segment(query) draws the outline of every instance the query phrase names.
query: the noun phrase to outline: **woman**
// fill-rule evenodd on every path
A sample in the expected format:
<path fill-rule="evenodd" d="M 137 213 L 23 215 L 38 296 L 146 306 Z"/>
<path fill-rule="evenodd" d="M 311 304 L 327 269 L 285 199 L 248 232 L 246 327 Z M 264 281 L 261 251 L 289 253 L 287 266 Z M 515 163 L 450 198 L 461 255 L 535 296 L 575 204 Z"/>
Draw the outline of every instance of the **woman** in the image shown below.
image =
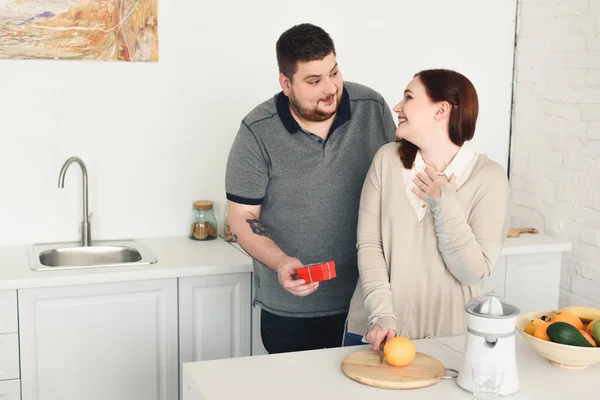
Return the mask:
<path fill-rule="evenodd" d="M 360 344 L 365 338 L 377 351 L 383 340 L 399 335 L 413 339 L 461 334 L 465 333 L 464 304 L 480 293 L 480 285 L 489 274 L 498 258 L 506 230 L 505 224 L 508 202 L 508 183 L 506 173 L 502 167 L 482 154 L 477 154 L 462 145 L 473 138 L 478 111 L 478 98 L 472 83 L 464 76 L 454 71 L 438 69 L 418 72 L 404 91 L 404 99 L 393 109 L 398 115 L 397 142 L 384 145 L 375 156 L 365 181 L 361 197 L 358 228 L 358 260 L 360 276 L 350 307 L 344 345 Z"/>

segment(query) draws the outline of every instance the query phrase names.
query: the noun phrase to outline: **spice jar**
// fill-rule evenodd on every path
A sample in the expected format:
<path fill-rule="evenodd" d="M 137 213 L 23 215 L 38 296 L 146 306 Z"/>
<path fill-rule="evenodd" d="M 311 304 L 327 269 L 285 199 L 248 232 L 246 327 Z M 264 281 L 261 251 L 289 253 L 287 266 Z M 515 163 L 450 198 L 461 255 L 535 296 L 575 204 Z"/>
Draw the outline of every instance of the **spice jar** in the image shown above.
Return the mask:
<path fill-rule="evenodd" d="M 195 240 L 214 240 L 217 236 L 217 224 L 215 215 L 213 209 L 213 201 L 195 201 L 193 204 L 191 221 L 189 238 Z"/>

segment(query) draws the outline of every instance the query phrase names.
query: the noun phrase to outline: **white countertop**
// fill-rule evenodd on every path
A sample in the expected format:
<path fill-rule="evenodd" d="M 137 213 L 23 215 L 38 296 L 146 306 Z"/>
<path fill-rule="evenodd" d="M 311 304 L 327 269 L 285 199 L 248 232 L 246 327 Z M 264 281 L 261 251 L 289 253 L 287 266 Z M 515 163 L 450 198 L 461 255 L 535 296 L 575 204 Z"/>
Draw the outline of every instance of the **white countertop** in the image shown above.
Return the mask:
<path fill-rule="evenodd" d="M 567 240 L 553 237 L 541 234 L 535 234 L 525 233 L 516 238 L 506 238 L 500 255 L 504 256 L 543 253 L 560 252 L 572 251 L 572 243 Z"/>
<path fill-rule="evenodd" d="M 169 278 L 247 272 L 252 272 L 252 260 L 220 237 L 211 241 L 195 241 L 185 237 L 168 237 L 152 239 L 136 239 L 135 241 L 145 245 L 159 261 L 155 264 L 139 266 L 88 268 L 48 271 L 35 271 L 30 269 L 27 251 L 27 246 L 9 247 L 0 247 L 0 290 L 81 284 Z"/>
<path fill-rule="evenodd" d="M 391 399 L 429 400 L 434 399 L 452 400 L 457 399 L 467 400 L 472 398 L 472 394 L 458 386 L 455 379 L 445 379 L 430 387 L 403 391 L 375 388 L 354 381 L 345 376 L 341 369 L 342 360 L 348 355 L 369 346 L 361 346 L 311 351 L 188 363 L 183 364 L 183 400 L 222 400 L 248 398 L 259 398 L 263 400 L 301 400 L 336 399 L 353 400 L 376 399 L 380 400 Z M 591 399 L 598 397 L 598 377 L 600 373 L 600 363 L 581 370 L 564 369 L 553 365 L 537 353 L 517 333 L 516 342 L 517 359 L 520 383 L 520 390 L 515 394 L 501 398 L 520 400 L 549 399 Z M 434 356 L 442 362 L 446 368 L 461 369 L 463 357 L 464 336 L 418 340 L 414 341 L 418 351 Z"/>
<path fill-rule="evenodd" d="M 521 234 L 520 237 L 512 238 L 507 237 L 500 255 L 503 256 L 545 253 L 560 252 L 571 251 L 572 247 L 572 243 L 566 240 L 553 237 L 541 234 Z M 231 243 L 241 251 L 247 254 L 237 243 Z"/>
<path fill-rule="evenodd" d="M 248 272 L 252 272 L 252 261 L 237 243 L 228 243 L 220 237 L 211 241 L 193 241 L 186 237 L 166 237 L 168 238 L 135 239 L 146 246 L 159 261 L 155 264 L 143 266 L 88 268 L 48 271 L 34 271 L 30 269 L 27 252 L 27 246 L 0 247 L 0 290 L 81 284 L 181 277 Z M 539 234 L 523 234 L 518 238 L 507 238 L 501 255 L 517 255 L 567 251 L 571 251 L 571 242 Z"/>

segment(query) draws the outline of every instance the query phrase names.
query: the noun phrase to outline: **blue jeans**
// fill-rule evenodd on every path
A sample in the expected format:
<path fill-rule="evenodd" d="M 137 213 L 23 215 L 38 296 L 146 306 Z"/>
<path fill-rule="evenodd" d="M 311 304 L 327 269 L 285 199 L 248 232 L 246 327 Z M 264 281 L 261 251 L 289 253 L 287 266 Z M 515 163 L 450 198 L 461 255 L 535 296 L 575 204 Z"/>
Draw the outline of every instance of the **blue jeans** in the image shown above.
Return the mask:
<path fill-rule="evenodd" d="M 368 343 L 362 343 L 362 338 L 363 336 L 353 333 L 349 332 L 347 326 L 347 320 L 345 326 L 344 330 L 343 347 L 346 347 L 364 345 Z"/>

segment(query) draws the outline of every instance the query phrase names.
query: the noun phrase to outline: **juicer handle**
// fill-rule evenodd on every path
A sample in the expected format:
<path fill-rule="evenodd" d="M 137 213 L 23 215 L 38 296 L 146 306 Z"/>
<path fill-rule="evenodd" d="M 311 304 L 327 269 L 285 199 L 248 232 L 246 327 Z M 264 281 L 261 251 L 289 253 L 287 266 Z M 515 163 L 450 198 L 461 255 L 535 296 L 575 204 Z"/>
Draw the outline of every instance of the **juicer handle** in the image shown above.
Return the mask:
<path fill-rule="evenodd" d="M 445 379 L 450 379 L 457 378 L 459 373 L 456 369 L 449 368 L 445 368 L 446 373 L 445 374 L 442 378 Z M 453 373 L 453 375 L 448 375 L 448 371 L 449 372 Z"/>

